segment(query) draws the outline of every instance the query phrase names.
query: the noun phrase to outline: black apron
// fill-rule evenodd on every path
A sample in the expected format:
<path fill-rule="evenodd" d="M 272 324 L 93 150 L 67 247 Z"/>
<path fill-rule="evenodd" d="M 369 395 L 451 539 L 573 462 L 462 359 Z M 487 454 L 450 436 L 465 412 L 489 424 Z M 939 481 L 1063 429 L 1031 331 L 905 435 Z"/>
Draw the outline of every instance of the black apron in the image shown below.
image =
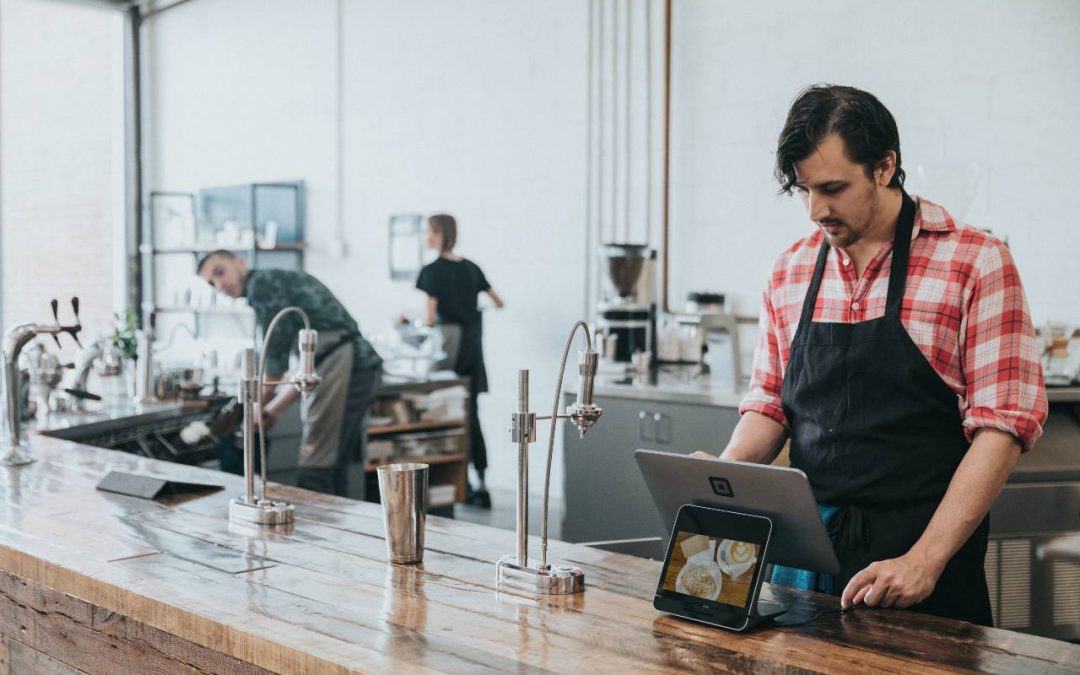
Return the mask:
<path fill-rule="evenodd" d="M 471 392 L 474 396 L 489 391 L 482 344 L 482 320 L 477 311 L 478 315 L 474 321 L 467 324 L 458 324 L 461 329 L 461 334 L 458 353 L 453 369 L 458 375 L 469 379 Z"/>
<path fill-rule="evenodd" d="M 854 575 L 873 562 L 902 556 L 921 537 L 969 446 L 964 434 L 957 396 L 939 376 L 910 337 L 900 319 L 916 206 L 905 192 L 895 235 L 885 316 L 854 324 L 812 322 L 814 310 L 830 247 L 823 239 L 792 347 L 782 387 L 782 404 L 791 428 L 791 465 L 806 472 L 819 504 L 840 507 L 827 524 L 842 568 L 833 588 L 839 594 Z M 984 570 L 989 521 L 987 516 L 947 565 L 931 596 L 911 609 L 991 626 L 992 618 Z"/>
<path fill-rule="evenodd" d="M 453 368 L 456 374 L 468 379 L 471 399 L 469 407 L 469 456 L 481 480 L 488 465 L 486 445 L 478 414 L 479 395 L 488 391 L 488 382 L 482 344 L 482 319 L 479 311 L 474 322 L 467 324 L 459 324 L 461 331 L 456 359 Z"/>

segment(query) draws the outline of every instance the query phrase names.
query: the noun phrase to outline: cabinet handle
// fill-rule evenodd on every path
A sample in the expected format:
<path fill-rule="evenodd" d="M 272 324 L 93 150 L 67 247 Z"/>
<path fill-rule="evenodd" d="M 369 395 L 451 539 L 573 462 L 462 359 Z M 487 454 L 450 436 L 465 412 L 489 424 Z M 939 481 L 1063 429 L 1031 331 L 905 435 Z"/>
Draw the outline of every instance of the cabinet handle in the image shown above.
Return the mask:
<path fill-rule="evenodd" d="M 655 432 L 656 440 L 663 443 L 670 443 L 672 439 L 672 421 L 670 417 L 664 414 L 658 413 L 654 415 Z"/>
<path fill-rule="evenodd" d="M 648 441 L 654 441 L 655 424 L 653 420 L 646 411 L 639 411 L 639 440 Z"/>

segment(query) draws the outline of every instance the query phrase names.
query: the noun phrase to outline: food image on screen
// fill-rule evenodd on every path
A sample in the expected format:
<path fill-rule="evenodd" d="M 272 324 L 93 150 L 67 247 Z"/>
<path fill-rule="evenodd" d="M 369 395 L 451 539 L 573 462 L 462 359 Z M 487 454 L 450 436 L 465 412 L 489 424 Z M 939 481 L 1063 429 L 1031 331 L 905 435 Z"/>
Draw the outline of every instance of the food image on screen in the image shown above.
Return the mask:
<path fill-rule="evenodd" d="M 717 585 L 709 569 L 702 565 L 695 565 L 684 568 L 682 583 L 685 588 L 687 593 L 698 597 L 711 598 L 716 594 L 717 589 Z"/>
<path fill-rule="evenodd" d="M 663 585 L 664 590 L 740 607 L 745 606 L 758 560 L 759 546 L 752 543 L 678 531 Z"/>

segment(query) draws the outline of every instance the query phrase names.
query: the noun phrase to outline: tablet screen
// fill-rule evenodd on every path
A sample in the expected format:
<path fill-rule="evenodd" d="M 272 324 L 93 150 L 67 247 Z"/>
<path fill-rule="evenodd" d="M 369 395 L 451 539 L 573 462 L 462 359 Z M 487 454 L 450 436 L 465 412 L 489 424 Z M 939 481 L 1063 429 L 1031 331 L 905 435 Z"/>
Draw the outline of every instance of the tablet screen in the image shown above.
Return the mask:
<path fill-rule="evenodd" d="M 687 505 L 681 508 L 672 533 L 657 590 L 658 608 L 678 614 L 682 608 L 699 612 L 710 606 L 719 612 L 732 610 L 747 611 L 755 601 L 766 554 L 765 550 L 771 531 L 771 523 L 767 518 L 704 507 Z"/>
<path fill-rule="evenodd" d="M 664 590 L 742 608 L 746 606 L 759 561 L 760 545 L 750 542 L 708 536 L 698 533 L 679 531 L 676 535 L 663 585 Z"/>

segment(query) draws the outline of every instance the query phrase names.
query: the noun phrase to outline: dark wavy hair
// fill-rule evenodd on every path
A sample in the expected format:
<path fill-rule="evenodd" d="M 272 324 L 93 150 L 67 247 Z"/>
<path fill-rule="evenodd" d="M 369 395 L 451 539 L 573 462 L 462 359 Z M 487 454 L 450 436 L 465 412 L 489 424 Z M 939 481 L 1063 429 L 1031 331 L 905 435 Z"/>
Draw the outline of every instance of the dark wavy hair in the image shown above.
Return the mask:
<path fill-rule="evenodd" d="M 902 188 L 906 174 L 901 167 L 901 156 L 898 130 L 894 117 L 884 105 L 872 94 L 853 87 L 828 84 L 815 84 L 801 91 L 793 103 L 778 139 L 775 176 L 781 186 L 779 192 L 790 194 L 796 180 L 794 164 L 808 157 L 827 135 L 836 134 L 843 140 L 848 158 L 853 162 L 862 164 L 868 178 L 872 178 L 874 171 L 890 150 L 896 154 L 896 171 L 888 188 Z"/>

